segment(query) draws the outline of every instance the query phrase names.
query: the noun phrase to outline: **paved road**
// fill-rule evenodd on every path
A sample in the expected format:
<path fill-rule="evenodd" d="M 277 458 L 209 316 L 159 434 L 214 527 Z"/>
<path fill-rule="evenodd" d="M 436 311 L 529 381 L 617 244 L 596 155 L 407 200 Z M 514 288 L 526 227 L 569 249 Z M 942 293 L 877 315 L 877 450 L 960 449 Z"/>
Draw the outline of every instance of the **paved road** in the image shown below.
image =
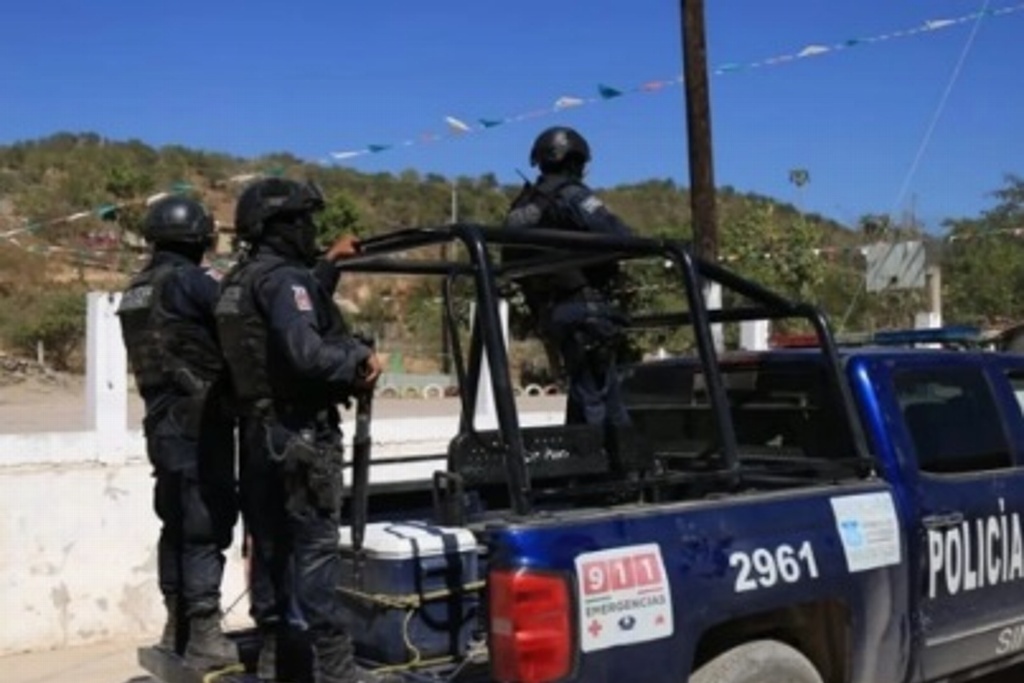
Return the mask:
<path fill-rule="evenodd" d="M 83 387 L 76 385 L 36 385 L 0 386 L 0 433 L 29 433 L 55 431 L 82 431 L 86 429 L 86 403 Z M 377 398 L 374 403 L 374 416 L 381 418 L 452 416 L 458 414 L 461 402 L 456 398 L 428 399 L 407 399 Z M 525 397 L 516 400 L 522 411 L 560 411 L 564 409 L 565 396 Z M 127 411 L 127 423 L 131 428 L 140 425 L 143 412 L 142 402 L 133 391 L 129 396 Z M 346 421 L 351 420 L 352 415 L 346 415 Z"/>

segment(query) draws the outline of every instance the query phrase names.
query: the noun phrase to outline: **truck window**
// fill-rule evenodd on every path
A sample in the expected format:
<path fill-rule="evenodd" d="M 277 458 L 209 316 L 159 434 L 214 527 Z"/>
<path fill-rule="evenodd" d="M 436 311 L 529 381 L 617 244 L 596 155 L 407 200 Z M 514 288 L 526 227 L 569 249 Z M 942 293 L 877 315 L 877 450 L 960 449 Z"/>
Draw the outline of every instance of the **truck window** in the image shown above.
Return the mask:
<path fill-rule="evenodd" d="M 789 362 L 777 364 L 723 364 L 722 373 L 731 409 L 740 459 L 783 458 L 830 461 L 853 457 L 856 452 L 848 423 L 827 381 L 823 364 L 817 362 Z M 662 455 L 674 455 L 681 460 L 716 446 L 718 437 L 702 374 L 696 366 L 665 363 L 637 367 L 626 383 L 627 402 L 638 428 Z"/>
<path fill-rule="evenodd" d="M 1008 374 L 1008 378 L 1015 396 L 1018 406 L 1021 411 L 1021 416 L 1024 417 L 1024 373 L 1016 372 Z"/>
<path fill-rule="evenodd" d="M 978 368 L 932 368 L 925 370 L 898 371 L 893 379 L 905 424 L 913 441 L 920 471 L 943 474 L 975 472 L 1011 467 L 1011 461 L 1009 445 L 996 401 L 983 371 Z"/>

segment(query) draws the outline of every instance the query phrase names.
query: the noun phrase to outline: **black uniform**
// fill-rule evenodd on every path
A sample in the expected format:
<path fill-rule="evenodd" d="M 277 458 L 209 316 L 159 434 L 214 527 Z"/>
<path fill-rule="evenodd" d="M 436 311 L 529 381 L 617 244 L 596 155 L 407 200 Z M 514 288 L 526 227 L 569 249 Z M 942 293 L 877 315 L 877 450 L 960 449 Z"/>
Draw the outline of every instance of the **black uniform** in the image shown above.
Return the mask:
<path fill-rule="evenodd" d="M 342 484 L 342 445 L 337 404 L 352 393 L 353 385 L 372 350 L 351 337 L 331 296 L 337 282 L 337 270 L 323 262 L 314 270 L 264 244 L 225 277 L 216 315 L 226 358 L 231 369 L 235 395 L 245 415 L 245 461 L 242 471 L 242 507 L 253 542 L 251 614 L 264 632 L 284 623 L 293 604 L 298 607 L 325 671 L 339 672 L 330 662 L 345 662 L 342 668 L 352 669 L 351 646 L 338 611 L 337 589 L 340 581 L 339 531 Z"/>
<path fill-rule="evenodd" d="M 615 360 L 614 345 L 621 330 L 622 316 L 609 302 L 606 291 L 617 273 L 617 264 L 610 263 L 579 269 L 565 269 L 556 273 L 526 278 L 521 284 L 527 303 L 538 322 L 541 335 L 558 347 L 569 381 L 567 423 L 623 426 L 630 422 L 621 398 Z M 513 227 L 539 227 L 590 232 L 621 236 L 631 235 L 630 229 L 601 202 L 587 186 L 571 175 L 543 174 L 535 184 L 528 184 L 514 202 L 506 219 L 506 225 Z M 533 250 L 521 248 L 505 248 L 502 258 L 507 261 L 529 258 Z"/>
<path fill-rule="evenodd" d="M 220 395 L 223 364 L 217 341 L 213 312 L 219 291 L 215 277 L 188 258 L 170 251 L 157 250 L 148 266 L 135 277 L 123 295 L 118 312 L 129 357 L 146 410 L 144 425 L 148 453 L 156 478 L 154 507 L 163 524 L 158 545 L 158 569 L 160 589 L 168 601 L 182 601 L 188 618 L 219 613 L 220 587 L 225 559 L 223 552 L 230 544 L 237 513 L 234 474 L 234 424 L 224 410 Z"/>

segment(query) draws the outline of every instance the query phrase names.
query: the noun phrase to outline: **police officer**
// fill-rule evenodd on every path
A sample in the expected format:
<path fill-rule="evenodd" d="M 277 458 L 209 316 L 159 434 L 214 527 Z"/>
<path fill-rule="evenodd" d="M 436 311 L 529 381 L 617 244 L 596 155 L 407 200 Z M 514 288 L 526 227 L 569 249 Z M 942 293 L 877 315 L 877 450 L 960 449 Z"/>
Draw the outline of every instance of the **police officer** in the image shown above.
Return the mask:
<path fill-rule="evenodd" d="M 264 637 L 257 673 L 261 680 L 274 680 L 276 643 L 288 622 L 293 602 L 305 623 L 314 654 L 314 672 L 317 683 L 358 683 L 381 680 L 355 666 L 352 643 L 343 623 L 337 593 L 340 577 L 339 531 L 342 478 L 342 446 L 337 403 L 358 392 L 371 390 L 380 372 L 380 363 L 371 348 L 350 335 L 332 298 L 338 276 L 331 262 L 356 253 L 353 239 L 340 239 L 322 259 L 318 259 L 314 214 L 324 207 L 323 195 L 314 184 L 269 177 L 255 182 L 244 190 L 237 203 L 235 224 L 239 237 L 250 245 L 250 252 L 225 278 L 217 311 L 217 321 L 232 377 L 234 394 L 245 416 L 245 465 L 242 472 L 242 507 L 253 542 L 251 613 Z"/>
<path fill-rule="evenodd" d="M 556 347 L 569 380 L 566 422 L 612 427 L 627 427 L 629 419 L 621 398 L 616 368 L 615 349 L 625 318 L 609 303 L 609 291 L 618 272 L 617 264 L 611 262 L 595 266 L 560 270 L 556 273 L 529 277 L 520 282 L 526 302 L 539 327 L 540 334 L 546 345 Z M 587 141 L 573 128 L 559 126 L 546 129 L 535 140 L 530 155 L 531 166 L 539 167 L 540 175 L 535 183 L 527 183 L 512 205 L 505 221 L 506 226 L 521 228 L 535 227 L 578 231 L 617 236 L 630 236 L 631 230 L 597 198 L 582 180 L 591 155 Z M 503 261 L 508 262 L 536 255 L 534 249 L 504 248 Z"/>
<path fill-rule="evenodd" d="M 152 259 L 132 280 L 119 305 L 123 336 L 139 391 L 145 403 L 144 433 L 155 478 L 154 508 L 162 523 L 158 544 L 158 577 L 168 616 L 158 647 L 185 655 L 187 663 L 204 669 L 237 663 L 237 649 L 221 630 L 220 589 L 225 559 L 237 513 L 234 473 L 234 427 L 221 402 L 224 369 L 213 314 L 220 288 L 214 274 L 200 266 L 204 253 L 213 244 L 214 222 L 200 202 L 178 195 L 160 199 L 149 208 L 144 225 L 144 237 L 152 246 Z"/>

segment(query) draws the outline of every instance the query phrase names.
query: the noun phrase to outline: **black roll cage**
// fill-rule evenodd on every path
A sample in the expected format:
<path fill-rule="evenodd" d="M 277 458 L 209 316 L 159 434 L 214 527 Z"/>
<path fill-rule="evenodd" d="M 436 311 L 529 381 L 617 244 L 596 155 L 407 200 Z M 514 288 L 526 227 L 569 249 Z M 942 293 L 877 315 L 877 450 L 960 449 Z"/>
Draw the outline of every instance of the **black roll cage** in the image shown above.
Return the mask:
<path fill-rule="evenodd" d="M 660 257 L 671 261 L 680 272 L 689 311 L 632 317 L 631 328 L 671 325 L 689 325 L 693 332 L 717 432 L 718 443 L 726 474 L 739 472 L 736 435 L 710 326 L 715 323 L 802 318 L 810 322 L 817 336 L 819 348 L 824 357 L 828 377 L 850 426 L 857 459 L 870 464 L 868 447 L 850 391 L 844 379 L 842 365 L 832 330 L 825 314 L 815 306 L 785 298 L 721 266 L 694 256 L 682 240 L 610 236 L 554 229 L 494 227 L 465 223 L 442 226 L 403 229 L 362 240 L 360 254 L 337 264 L 343 272 L 412 275 L 435 275 L 443 277 L 443 306 L 461 394 L 460 434 L 476 433 L 473 422 L 484 354 L 489 365 L 499 433 L 502 439 L 510 501 L 515 515 L 528 515 L 531 510 L 531 488 L 499 313 L 499 282 L 619 258 Z M 476 313 L 472 322 L 468 366 L 464 365 L 453 302 L 453 283 L 460 277 L 472 278 L 476 288 Z M 404 252 L 459 242 L 465 249 L 469 259 L 413 260 L 394 258 Z M 705 304 L 702 285 L 710 281 L 748 300 L 753 305 L 709 310 Z M 506 265 L 495 263 L 487 247 L 526 246 L 552 252 Z"/>

